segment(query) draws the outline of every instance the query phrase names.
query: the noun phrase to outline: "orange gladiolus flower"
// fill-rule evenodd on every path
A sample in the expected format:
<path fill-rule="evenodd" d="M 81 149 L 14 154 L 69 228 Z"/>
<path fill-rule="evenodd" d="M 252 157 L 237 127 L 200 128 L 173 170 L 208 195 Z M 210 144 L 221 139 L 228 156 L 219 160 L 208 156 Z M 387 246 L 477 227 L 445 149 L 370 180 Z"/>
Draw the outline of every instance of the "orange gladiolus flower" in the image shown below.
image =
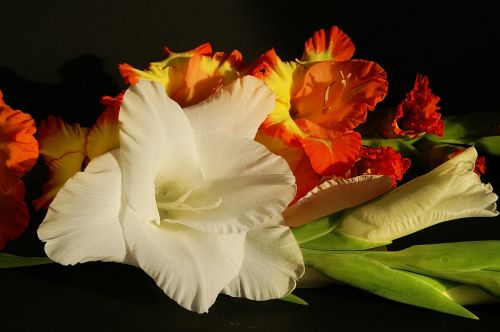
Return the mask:
<path fill-rule="evenodd" d="M 240 52 L 236 50 L 228 54 L 221 52 L 213 52 L 210 44 L 206 43 L 194 49 L 186 52 L 176 53 L 171 51 L 167 48 L 163 49 L 167 57 L 164 61 L 152 62 L 146 70 L 142 71 L 134 68 L 127 64 L 121 64 L 119 68 L 122 75 L 128 84 L 136 84 L 140 79 L 161 82 L 165 87 L 166 91 L 169 96 L 183 107 L 189 106 L 200 102 L 206 99 L 215 91 L 222 86 L 227 84 L 240 77 L 240 73 L 244 70 L 243 58 Z"/>
<path fill-rule="evenodd" d="M 25 191 L 24 183 L 20 178 L 35 165 L 38 156 L 38 146 L 37 142 L 33 136 L 36 130 L 35 124 L 31 116 L 18 110 L 14 110 L 5 104 L 3 100 L 3 96 L 0 90 L 0 250 L 4 248 L 7 242 L 16 238 L 27 228 L 29 217 L 27 207 L 24 201 Z"/>
<path fill-rule="evenodd" d="M 283 156 L 289 163 L 296 176 L 299 188 L 297 197 L 319 183 L 324 176 L 337 176 L 344 177 L 358 158 L 361 147 L 361 135 L 353 130 L 366 120 L 368 112 L 387 95 L 387 81 L 385 71 L 374 62 L 359 60 L 350 60 L 354 51 L 354 46 L 348 37 L 337 27 L 333 27 L 327 32 L 321 30 L 317 32 L 306 43 L 302 61 L 288 62 L 281 61 L 273 49 L 262 55 L 252 67 L 252 73 L 256 76 L 262 78 L 270 89 L 275 93 L 276 103 L 275 108 L 262 125 L 257 139 L 272 151 Z M 310 165 L 307 172 L 296 167 L 297 162 Z M 301 184 L 308 184 L 302 188 Z"/>

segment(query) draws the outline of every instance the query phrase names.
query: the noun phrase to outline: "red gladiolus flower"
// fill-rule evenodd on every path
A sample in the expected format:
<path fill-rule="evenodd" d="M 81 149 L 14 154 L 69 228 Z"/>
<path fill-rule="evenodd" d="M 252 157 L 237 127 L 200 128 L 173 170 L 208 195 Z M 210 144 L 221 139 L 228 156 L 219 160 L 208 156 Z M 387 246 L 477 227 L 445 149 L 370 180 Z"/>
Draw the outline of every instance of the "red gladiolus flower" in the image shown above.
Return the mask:
<path fill-rule="evenodd" d="M 395 152 L 395 150 L 391 147 L 377 147 L 375 148 L 362 146 L 360 153 L 360 158 L 351 170 L 352 176 L 365 175 L 384 175 L 391 176 L 393 183 L 393 187 L 396 187 L 398 181 L 400 181 L 405 173 L 409 168 L 411 164 L 410 159 L 402 157 L 401 154 Z"/>
<path fill-rule="evenodd" d="M 441 114 L 437 112 L 440 108 L 437 104 L 440 98 L 432 93 L 429 87 L 429 81 L 427 76 L 417 75 L 414 87 L 406 96 L 404 100 L 396 107 L 395 116 L 392 125 L 395 135 L 414 137 L 424 133 L 442 136 L 444 126 L 444 122 L 441 118 Z"/>
<path fill-rule="evenodd" d="M 37 142 L 33 136 L 36 130 L 35 124 L 31 116 L 18 110 L 14 110 L 5 104 L 0 90 L 0 250 L 4 248 L 7 242 L 16 238 L 27 228 L 29 217 L 27 207 L 24 201 L 25 191 L 25 187 L 21 177 L 34 166 L 38 157 L 38 146 Z"/>

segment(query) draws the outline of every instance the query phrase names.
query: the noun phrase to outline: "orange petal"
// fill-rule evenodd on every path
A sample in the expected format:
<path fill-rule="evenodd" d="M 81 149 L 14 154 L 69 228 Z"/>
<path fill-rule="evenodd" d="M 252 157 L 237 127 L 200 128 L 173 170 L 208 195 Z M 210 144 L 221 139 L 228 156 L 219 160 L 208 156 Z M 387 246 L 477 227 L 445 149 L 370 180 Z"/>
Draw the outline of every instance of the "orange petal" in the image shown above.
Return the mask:
<path fill-rule="evenodd" d="M 318 173 L 324 176 L 331 176 L 333 175 L 342 177 L 346 176 L 347 172 L 358 158 L 361 146 L 361 135 L 356 132 L 350 132 L 343 134 L 338 134 L 333 131 L 325 129 L 309 121 L 301 119 L 297 121 L 302 130 L 310 135 L 301 140 L 302 146 L 310 160 L 312 168 Z"/>
<path fill-rule="evenodd" d="M 350 60 L 354 53 L 355 49 L 354 45 L 346 34 L 336 26 L 332 26 L 327 32 L 322 29 L 318 31 L 314 32 L 313 36 L 305 42 L 304 51 L 302 58 L 302 61 L 307 62 L 312 62 L 329 60 L 340 61 Z"/>
<path fill-rule="evenodd" d="M 352 130 L 366 120 L 368 110 L 373 110 L 376 104 L 386 96 L 388 87 L 385 71 L 377 63 L 360 60 L 351 60 L 339 62 L 319 62 L 311 66 L 304 73 L 303 84 L 293 97 L 291 114 L 294 119 L 307 119 L 329 129 L 341 133 Z"/>
<path fill-rule="evenodd" d="M 120 127 L 118 119 L 119 111 L 124 93 L 122 92 L 116 97 L 111 97 L 107 96 L 102 98 L 101 101 L 106 107 L 103 113 L 98 118 L 96 122 L 89 132 L 87 138 L 87 148 L 86 146 L 87 155 L 90 160 L 94 158 L 119 147 L 119 129 Z"/>
<path fill-rule="evenodd" d="M 168 47 L 164 47 L 164 52 L 167 56 L 168 57 L 166 58 L 171 60 L 176 57 L 188 56 L 199 55 L 210 55 L 213 53 L 211 44 L 209 43 L 205 43 L 191 50 L 184 52 L 175 52 L 171 51 Z"/>
<path fill-rule="evenodd" d="M 148 69 L 143 71 L 138 70 L 127 64 L 121 64 L 119 67 L 121 73 L 127 83 L 134 84 L 141 79 L 155 81 L 162 83 L 165 87 L 167 94 L 183 107 L 192 105 L 200 102 L 206 99 L 216 90 L 220 87 L 231 82 L 240 76 L 240 72 L 245 70 L 241 53 L 236 50 L 228 54 L 221 52 L 212 53 L 212 49 L 210 44 L 203 44 L 195 49 L 187 52 L 175 53 L 166 48 L 164 49 L 168 57 L 162 61 L 150 63 Z"/>
<path fill-rule="evenodd" d="M 136 84 L 141 79 L 155 81 L 157 81 L 167 86 L 169 79 L 169 74 L 170 70 L 169 67 L 172 62 L 177 62 L 188 59 L 195 55 L 212 55 L 212 48 L 209 43 L 205 43 L 195 48 L 195 49 L 184 52 L 174 52 L 165 46 L 164 52 L 168 57 L 162 61 L 150 63 L 148 69 L 143 71 L 136 69 L 130 65 L 125 63 L 118 66 L 121 74 L 127 84 Z"/>
<path fill-rule="evenodd" d="M 21 177 L 34 166 L 38 157 L 38 144 L 36 140 L 33 136 L 36 130 L 35 124 L 31 116 L 18 110 L 14 110 L 5 104 L 0 93 L 0 188 L 8 188 L 16 184 Z"/>
<path fill-rule="evenodd" d="M 219 88 L 233 81 L 240 76 L 239 71 L 242 68 L 243 62 L 241 53 L 235 50 L 229 54 L 222 52 L 216 52 L 213 56 L 199 55 L 195 55 L 189 59 L 186 63 L 179 64 L 174 67 L 177 74 L 181 73 L 181 79 L 178 89 L 167 87 L 167 93 L 170 91 L 169 95 L 183 107 L 196 104 L 206 99 Z"/>
<path fill-rule="evenodd" d="M 27 207 L 24 201 L 25 191 L 24 183 L 19 180 L 15 185 L 10 188 L 5 190 L 0 187 L 0 250 L 2 250 L 8 242 L 16 238 L 24 232 L 28 224 L 29 216 Z M 0 102 L 1 100 L 1 94 L 0 96 Z"/>
<path fill-rule="evenodd" d="M 67 124 L 61 118 L 50 116 L 46 121 L 42 121 L 39 135 L 40 153 L 49 168 L 49 175 L 50 179 L 43 187 L 42 196 L 32 202 L 37 210 L 43 207 L 47 207 L 65 182 L 75 174 L 82 169 L 84 161 L 86 158 L 86 148 L 88 128 L 79 127 L 79 124 Z"/>

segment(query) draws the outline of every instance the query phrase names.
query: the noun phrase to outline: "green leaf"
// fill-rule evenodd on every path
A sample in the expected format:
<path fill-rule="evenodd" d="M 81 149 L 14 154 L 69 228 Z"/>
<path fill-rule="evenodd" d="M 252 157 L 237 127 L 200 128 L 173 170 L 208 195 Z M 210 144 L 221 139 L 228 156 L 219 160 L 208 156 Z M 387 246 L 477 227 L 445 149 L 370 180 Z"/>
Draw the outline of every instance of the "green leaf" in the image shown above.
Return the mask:
<path fill-rule="evenodd" d="M 48 264 L 53 263 L 49 258 L 45 257 L 25 257 L 17 256 L 5 253 L 0 253 L 0 268 L 9 268 L 29 266 Z"/>
<path fill-rule="evenodd" d="M 477 148 L 481 151 L 483 151 L 492 155 L 499 156 L 500 156 L 500 136 L 486 136 L 488 137 L 483 137 L 476 141 L 475 144 Z"/>
<path fill-rule="evenodd" d="M 328 217 L 324 217 L 316 220 L 310 223 L 296 228 L 292 228 L 292 232 L 295 237 L 296 241 L 300 244 L 313 240 L 331 232 L 337 225 L 337 214 Z"/>
<path fill-rule="evenodd" d="M 401 251 L 393 252 L 364 252 L 359 254 L 375 260 L 390 267 L 403 270 L 445 279 L 465 284 L 473 285 L 482 288 L 494 296 L 500 298 L 500 241 L 473 241 L 469 242 L 462 242 L 415 246 Z"/>
<path fill-rule="evenodd" d="M 476 137 L 489 136 L 498 132 L 498 126 L 500 123 L 500 113 L 476 113 L 472 114 L 452 115 L 444 117 L 445 124 L 443 136 L 439 137 L 436 137 L 436 139 L 444 141 L 444 140 L 461 138 L 466 137 Z"/>
<path fill-rule="evenodd" d="M 280 300 L 296 304 L 301 305 L 308 305 L 308 303 L 304 300 L 296 295 L 295 295 L 291 293 L 286 296 L 280 299 Z"/>
<path fill-rule="evenodd" d="M 301 246 L 302 248 L 323 250 L 364 250 L 384 246 L 391 243 L 391 241 L 385 242 L 373 242 L 345 234 L 339 231 L 334 229 L 333 231 L 320 237 L 308 242 L 302 243 Z"/>
<path fill-rule="evenodd" d="M 387 264 L 400 267 L 404 265 L 409 266 L 422 266 L 430 270 L 451 271 L 462 272 L 482 270 L 500 271 L 500 241 L 471 241 L 467 242 L 444 243 L 424 245 L 418 245 L 399 251 L 374 252 L 374 251 L 359 253 Z"/>
<path fill-rule="evenodd" d="M 431 280 L 412 273 L 396 270 L 374 260 L 352 252 L 334 253 L 336 252 L 302 249 L 303 254 L 306 265 L 312 267 L 327 276 L 333 279 L 367 291 L 385 298 L 417 306 L 468 318 L 477 319 L 475 315 L 455 302 L 446 295 L 446 287 L 435 280 Z"/>

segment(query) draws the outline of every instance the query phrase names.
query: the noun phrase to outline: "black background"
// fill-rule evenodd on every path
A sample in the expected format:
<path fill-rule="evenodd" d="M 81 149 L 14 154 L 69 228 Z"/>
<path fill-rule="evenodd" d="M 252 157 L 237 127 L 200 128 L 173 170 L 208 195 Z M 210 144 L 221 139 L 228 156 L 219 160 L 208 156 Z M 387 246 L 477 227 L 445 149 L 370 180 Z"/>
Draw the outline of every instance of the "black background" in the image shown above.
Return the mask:
<path fill-rule="evenodd" d="M 187 50 L 209 40 L 216 50 L 240 49 L 248 63 L 272 46 L 284 60 L 300 57 L 304 41 L 317 29 L 338 25 L 351 37 L 356 46 L 355 58 L 375 60 L 388 72 L 390 91 L 384 105 L 395 105 L 412 86 L 416 72 L 429 75 L 433 91 L 440 96 L 443 114 L 470 112 L 498 112 L 499 70 L 497 45 L 499 41 L 498 17 L 491 4 L 475 0 L 468 3 L 437 6 L 438 2 L 387 2 L 309 1 L 298 4 L 254 1 L 61 1 L 2 1 L 0 5 L 0 85 L 7 103 L 32 114 L 37 121 L 51 114 L 59 114 L 67 120 L 91 125 L 101 110 L 99 98 L 104 95 L 112 95 L 124 88 L 116 68 L 119 63 L 126 62 L 136 67 L 145 67 L 148 62 L 163 59 L 162 47 L 166 46 L 175 51 Z M 311 302 L 307 308 L 278 301 L 260 303 L 221 296 L 208 314 L 198 315 L 182 309 L 164 295 L 141 270 L 116 264 L 92 263 L 73 267 L 51 266 L 0 270 L 0 326 L 9 330 L 132 330 L 181 330 L 197 328 L 220 330 L 301 330 L 321 328 L 342 331 L 452 329 L 456 331 L 485 329 L 500 322 L 500 305 L 479 306 L 471 308 L 482 320 L 476 322 L 388 301 L 343 286 L 316 290 L 298 290 L 297 294 Z M 463 220 L 442 224 L 396 241 L 394 249 L 421 243 L 490 239 L 500 240 L 499 218 Z M 43 247 L 36 239 L 35 230 L 43 215 L 34 213 L 30 229 L 18 240 L 9 245 L 7 251 L 24 255 L 43 255 Z M 46 173 L 40 164 L 26 179 L 30 186 L 29 198 L 35 197 Z M 500 182 L 497 174 L 498 160 L 489 156 L 487 177 L 498 189 Z"/>

